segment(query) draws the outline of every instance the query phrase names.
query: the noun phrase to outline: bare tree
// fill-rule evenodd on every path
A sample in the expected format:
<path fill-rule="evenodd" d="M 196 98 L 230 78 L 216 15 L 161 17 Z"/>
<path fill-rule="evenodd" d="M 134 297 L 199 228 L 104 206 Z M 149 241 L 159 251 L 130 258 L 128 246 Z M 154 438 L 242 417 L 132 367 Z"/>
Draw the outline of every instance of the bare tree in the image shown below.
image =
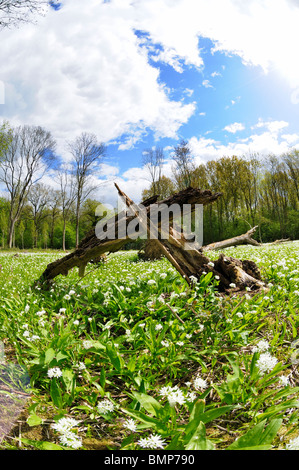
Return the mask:
<path fill-rule="evenodd" d="M 68 146 L 73 158 L 72 163 L 76 186 L 76 248 L 79 244 L 79 232 L 80 210 L 83 201 L 89 196 L 91 192 L 95 190 L 95 186 L 91 184 L 91 178 L 92 173 L 98 171 L 106 150 L 103 143 L 98 142 L 97 137 L 93 134 L 83 132 L 83 133 L 72 142 L 70 142 Z"/>
<path fill-rule="evenodd" d="M 70 214 L 73 205 L 75 200 L 76 195 L 74 178 L 72 174 L 66 167 L 62 167 L 58 172 L 58 180 L 60 188 L 60 200 L 61 208 L 63 223 L 62 246 L 63 251 L 67 250 L 66 249 L 65 238 L 66 240 L 66 224 Z"/>
<path fill-rule="evenodd" d="M 46 11 L 49 4 L 55 7 L 57 3 L 56 1 L 52 2 L 45 0 L 0 0 L 0 29 L 7 27 L 13 27 L 21 23 L 25 23 L 32 22 L 36 14 L 37 15 L 43 15 Z"/>
<path fill-rule="evenodd" d="M 40 127 L 28 126 L 21 126 L 10 131 L 12 136 L 8 147 L 4 149 L 3 155 L 0 161 L 0 182 L 3 182 L 9 195 L 10 208 L 9 213 L 9 228 L 8 247 L 12 247 L 15 225 L 19 218 L 32 185 L 39 181 L 50 167 L 54 158 L 53 151 L 55 147 L 55 142 L 49 132 Z"/>
<path fill-rule="evenodd" d="M 161 179 L 162 175 L 162 167 L 164 160 L 164 153 L 162 148 L 158 147 L 156 148 L 151 148 L 144 151 L 143 154 L 142 162 L 144 166 L 147 170 L 150 176 L 151 188 L 154 196 L 160 193 L 159 183 Z"/>
<path fill-rule="evenodd" d="M 40 234 L 43 222 L 48 216 L 48 212 L 46 210 L 50 195 L 50 189 L 42 183 L 37 183 L 32 186 L 28 194 L 27 198 L 32 208 L 32 217 L 34 224 L 34 247 L 37 248 L 38 234 Z"/>
<path fill-rule="evenodd" d="M 173 170 L 176 183 L 179 189 L 184 189 L 188 188 L 191 184 L 192 174 L 195 168 L 193 161 L 193 157 L 192 157 L 190 149 L 186 141 L 182 140 L 178 146 L 174 150 L 174 154 L 171 156 L 174 162 L 174 166 Z"/>
<path fill-rule="evenodd" d="M 55 222 L 59 215 L 60 215 L 61 209 L 61 195 L 59 190 L 51 189 L 49 191 L 49 197 L 48 204 L 50 211 L 49 217 L 50 219 L 50 245 L 53 249 L 54 245 L 54 236 Z"/>

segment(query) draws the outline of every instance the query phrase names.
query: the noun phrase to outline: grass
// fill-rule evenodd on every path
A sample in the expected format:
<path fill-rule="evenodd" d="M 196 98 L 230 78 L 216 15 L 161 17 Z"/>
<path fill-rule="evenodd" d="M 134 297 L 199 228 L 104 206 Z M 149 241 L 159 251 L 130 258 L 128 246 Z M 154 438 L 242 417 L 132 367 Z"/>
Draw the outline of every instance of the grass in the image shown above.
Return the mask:
<path fill-rule="evenodd" d="M 226 449 L 233 450 L 262 449 L 286 449 L 298 446 L 299 376 L 297 372 L 297 346 L 299 322 L 299 242 L 289 244 L 255 247 L 248 246 L 226 249 L 227 255 L 258 262 L 264 279 L 269 283 L 269 293 L 223 298 L 216 293 L 217 280 L 206 275 L 190 289 L 166 259 L 153 262 L 140 261 L 136 252 L 120 252 L 109 256 L 106 262 L 95 269 L 93 264 L 88 267 L 89 275 L 80 280 L 76 269 L 66 277 L 58 277 L 50 291 L 35 290 L 31 287 L 49 263 L 62 255 L 57 253 L 0 254 L 0 339 L 5 357 L 0 358 L 0 436 L 2 449 L 127 449 L 162 448 L 172 450 Z M 209 255 L 217 258 L 217 253 Z"/>

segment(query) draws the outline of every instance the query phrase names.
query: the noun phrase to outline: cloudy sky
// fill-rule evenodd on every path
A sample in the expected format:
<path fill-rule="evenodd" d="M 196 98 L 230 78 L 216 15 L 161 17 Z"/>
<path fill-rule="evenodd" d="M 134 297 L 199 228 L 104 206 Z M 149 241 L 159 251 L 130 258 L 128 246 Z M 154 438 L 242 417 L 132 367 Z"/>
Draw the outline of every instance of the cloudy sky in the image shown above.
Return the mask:
<path fill-rule="evenodd" d="M 299 75 L 298 48 L 299 0 L 185 0 L 70 0 L 63 0 L 59 9 L 51 9 L 34 24 L 23 25 L 17 29 L 0 30 L 0 120 L 7 119 L 14 125 L 23 124 L 40 125 L 51 131 L 58 144 L 57 151 L 64 158 L 68 159 L 65 143 L 79 135 L 83 131 L 94 133 L 107 145 L 107 156 L 101 172 L 101 180 L 109 182 L 99 187 L 98 196 L 105 202 L 109 202 L 115 181 L 138 203 L 142 189 L 148 186 L 148 175 L 142 167 L 142 152 L 149 147 L 158 146 L 165 148 L 165 157 L 170 157 L 172 148 L 183 138 L 188 141 L 198 163 L 228 155 L 283 153 L 292 147 L 299 148 Z M 171 172 L 170 160 L 165 160 L 165 175 Z"/>

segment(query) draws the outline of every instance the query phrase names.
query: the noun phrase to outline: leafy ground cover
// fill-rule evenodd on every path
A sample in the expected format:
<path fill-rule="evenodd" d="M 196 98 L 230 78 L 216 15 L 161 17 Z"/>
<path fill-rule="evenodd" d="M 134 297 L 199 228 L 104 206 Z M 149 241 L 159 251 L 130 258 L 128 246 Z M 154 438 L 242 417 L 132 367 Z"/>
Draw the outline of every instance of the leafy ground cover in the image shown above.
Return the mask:
<path fill-rule="evenodd" d="M 61 255 L 57 253 L 0 254 L 0 341 L 3 346 L 0 361 L 0 436 L 2 449 L 145 449 L 194 450 L 299 449 L 299 384 L 297 344 L 299 323 L 299 241 L 287 244 L 258 247 L 247 246 L 224 250 L 227 255 L 256 261 L 269 285 L 269 291 L 254 296 L 250 291 L 245 295 L 225 298 L 216 294 L 217 279 L 205 275 L 190 289 L 166 259 L 153 262 L 139 260 L 136 252 L 122 252 L 109 256 L 104 264 L 87 266 L 88 275 L 80 280 L 75 270 L 66 277 L 58 277 L 49 291 L 33 289 L 32 285 L 49 263 Z"/>

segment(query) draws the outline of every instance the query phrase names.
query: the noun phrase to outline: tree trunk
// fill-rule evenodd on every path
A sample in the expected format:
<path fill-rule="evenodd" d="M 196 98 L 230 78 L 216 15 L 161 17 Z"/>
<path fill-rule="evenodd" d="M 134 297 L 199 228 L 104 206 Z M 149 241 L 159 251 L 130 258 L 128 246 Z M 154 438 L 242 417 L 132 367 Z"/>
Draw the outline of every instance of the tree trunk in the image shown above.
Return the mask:
<path fill-rule="evenodd" d="M 12 219 L 10 223 L 9 233 L 8 242 L 8 247 L 11 248 L 13 247 L 14 233 L 15 226 L 16 220 L 14 219 Z"/>
<path fill-rule="evenodd" d="M 246 244 L 249 244 L 255 246 L 260 246 L 259 242 L 252 238 L 252 236 L 255 232 L 259 226 L 255 226 L 247 232 L 246 233 L 236 237 L 218 242 L 213 243 L 205 246 L 203 248 L 204 251 L 215 250 L 220 250 L 225 248 L 230 247 Z"/>
<path fill-rule="evenodd" d="M 120 195 L 125 197 L 127 206 L 131 209 L 132 213 L 128 215 L 127 211 L 111 218 L 106 224 L 106 238 L 102 239 L 97 238 L 94 230 L 89 232 L 74 252 L 49 264 L 37 283 L 47 285 L 59 274 L 66 275 L 75 266 L 79 267 L 79 273 L 82 277 L 87 263 L 105 253 L 117 251 L 130 240 L 128 235 L 118 238 L 123 223 L 127 229 L 131 221 L 136 221 L 136 216 L 138 212 L 138 223 L 144 235 L 148 235 L 150 230 L 149 218 L 152 208 L 161 210 L 161 214 L 173 204 L 178 204 L 182 209 L 185 204 L 190 204 L 193 211 L 196 203 L 206 205 L 217 200 L 221 195 L 220 193 L 212 194 L 212 192 L 189 188 L 166 199 L 157 203 L 157 197 L 151 198 L 142 204 L 146 209 L 145 217 L 139 210 L 140 206 L 136 206 L 116 185 Z M 186 281 L 190 285 L 205 273 L 212 272 L 219 280 L 219 291 L 228 293 L 242 291 L 246 288 L 255 290 L 263 288 L 264 284 L 261 280 L 259 268 L 251 261 L 242 261 L 221 255 L 217 261 L 211 262 L 200 247 L 187 241 L 181 232 L 170 226 L 168 238 L 163 239 L 160 224 L 158 224 L 159 238 L 154 241 L 166 257 Z"/>
<path fill-rule="evenodd" d="M 63 232 L 62 247 L 63 251 L 66 251 L 65 243 L 66 233 L 66 220 L 64 220 L 63 223 Z"/>

